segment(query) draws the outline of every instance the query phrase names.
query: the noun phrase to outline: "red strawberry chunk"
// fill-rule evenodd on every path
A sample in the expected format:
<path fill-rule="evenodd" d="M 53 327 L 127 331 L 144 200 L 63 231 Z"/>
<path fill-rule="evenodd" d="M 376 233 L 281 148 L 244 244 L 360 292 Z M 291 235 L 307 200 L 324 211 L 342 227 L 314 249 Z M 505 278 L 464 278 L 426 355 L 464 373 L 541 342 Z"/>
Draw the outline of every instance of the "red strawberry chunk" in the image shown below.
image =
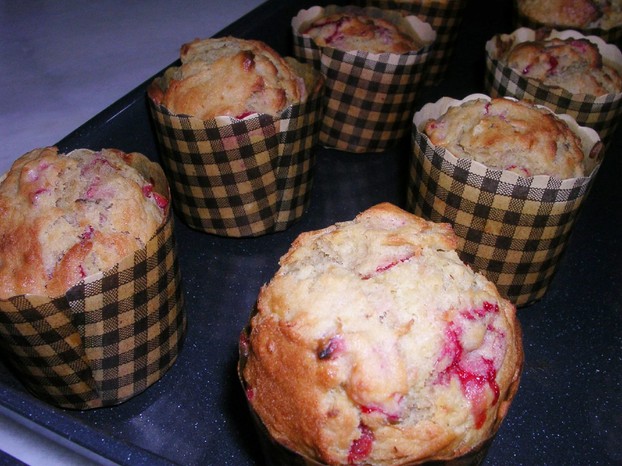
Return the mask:
<path fill-rule="evenodd" d="M 240 335 L 239 342 L 240 351 L 244 357 L 248 357 L 250 350 L 250 341 L 248 335 L 246 331 L 242 331 Z"/>
<path fill-rule="evenodd" d="M 39 198 L 41 194 L 43 194 L 49 192 L 49 189 L 44 188 L 41 188 L 37 189 L 29 195 L 30 200 L 33 205 L 36 205 Z"/>
<path fill-rule="evenodd" d="M 143 195 L 147 198 L 153 198 L 159 208 L 165 209 L 168 204 L 168 199 L 158 193 L 154 191 L 152 184 L 146 184 L 142 188 Z"/>
<path fill-rule="evenodd" d="M 499 313 L 499 307 L 497 303 L 492 304 L 488 302 L 484 302 L 481 308 L 477 308 L 464 311 L 460 312 L 462 316 L 469 320 L 473 320 L 484 317 L 488 314 L 492 313 L 497 314 Z"/>
<path fill-rule="evenodd" d="M 462 334 L 462 327 L 454 322 L 450 322 L 446 329 L 446 343 L 439 360 L 443 360 L 449 358 L 450 362 L 439 375 L 438 383 L 448 383 L 454 377 L 458 378 L 464 395 L 471 403 L 476 428 L 481 428 L 486 420 L 486 411 L 487 403 L 485 394 L 488 387 L 493 393 L 492 405 L 496 404 L 499 398 L 500 390 L 496 380 L 497 371 L 492 359 L 479 354 L 465 352 L 460 338 Z M 491 313 L 499 313 L 499 305 L 485 302 L 481 308 L 461 312 L 462 317 L 468 320 L 480 319 Z M 494 328 L 490 323 L 487 328 L 491 332 L 495 332 Z"/>
<path fill-rule="evenodd" d="M 332 337 L 326 342 L 321 342 L 319 346 L 317 351 L 317 355 L 318 359 L 323 360 L 334 359 L 340 353 L 344 350 L 344 342 L 342 337 L 337 335 Z"/>
<path fill-rule="evenodd" d="M 363 275 L 362 278 L 364 280 L 370 279 L 376 275 L 386 271 L 401 263 L 408 261 L 413 255 L 409 255 L 409 256 L 397 259 L 392 261 L 388 263 L 377 266 L 374 272 Z"/>
<path fill-rule="evenodd" d="M 348 464 L 353 465 L 357 464 L 365 460 L 371 452 L 373 447 L 374 437 L 373 433 L 369 427 L 361 423 L 358 428 L 361 432 L 361 436 L 353 441 L 350 447 L 348 455 Z"/>
<path fill-rule="evenodd" d="M 92 237 L 95 230 L 94 229 L 91 225 L 88 225 L 87 229 L 80 235 L 80 239 L 84 241 L 90 240 Z"/>
<path fill-rule="evenodd" d="M 549 68 L 548 73 L 551 74 L 555 74 L 556 71 L 559 63 L 556 57 L 552 56 L 549 56 Z"/>
<path fill-rule="evenodd" d="M 252 387 L 248 387 L 245 389 L 245 393 L 248 401 L 251 402 L 253 401 L 255 393 Z"/>
<path fill-rule="evenodd" d="M 362 413 L 366 414 L 373 413 L 379 413 L 386 417 L 387 420 L 391 423 L 395 423 L 399 422 L 400 418 L 398 414 L 389 413 L 384 410 L 380 407 L 376 406 L 365 405 L 360 407 Z"/>
<path fill-rule="evenodd" d="M 257 112 L 246 111 L 240 114 L 235 116 L 236 119 L 240 119 L 240 120 L 245 118 L 250 115 Z"/>

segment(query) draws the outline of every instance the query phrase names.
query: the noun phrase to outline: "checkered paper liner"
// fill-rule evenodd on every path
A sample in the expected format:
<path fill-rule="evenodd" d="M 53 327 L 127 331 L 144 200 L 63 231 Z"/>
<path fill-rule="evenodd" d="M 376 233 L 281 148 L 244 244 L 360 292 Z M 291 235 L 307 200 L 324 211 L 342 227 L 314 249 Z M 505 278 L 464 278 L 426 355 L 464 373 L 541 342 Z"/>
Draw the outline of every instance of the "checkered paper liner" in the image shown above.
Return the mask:
<path fill-rule="evenodd" d="M 226 116 L 203 120 L 192 116 L 172 114 L 163 106 L 148 98 L 152 117 L 154 121 L 162 159 L 173 190 L 173 202 L 180 217 L 190 227 L 203 232 L 232 237 L 251 237 L 284 230 L 300 218 L 309 205 L 315 159 L 313 148 L 317 141 L 322 110 L 322 95 L 323 77 L 314 72 L 315 82 L 306 101 L 289 107 L 278 117 L 266 114 L 257 114 L 238 120 Z"/>
<path fill-rule="evenodd" d="M 410 0 L 403 1 L 397 0 L 359 0 L 359 4 L 366 6 L 374 6 L 382 9 L 401 10 L 405 14 L 415 15 L 423 21 L 431 25 L 437 36 L 434 46 L 427 61 L 423 84 L 427 86 L 438 85 L 443 79 L 454 52 L 457 37 L 468 0 L 456 0 L 445 2 L 440 1 Z"/>
<path fill-rule="evenodd" d="M 570 30 L 562 31 L 551 31 L 543 37 L 537 31 L 527 28 L 520 28 L 509 34 L 501 34 L 493 37 L 486 44 L 486 59 L 485 90 L 491 97 L 508 96 L 530 101 L 548 107 L 556 113 L 564 113 L 573 117 L 580 125 L 589 127 L 597 131 L 603 142 L 605 148 L 609 147 L 622 115 L 622 93 L 608 94 L 600 96 L 583 95 L 575 95 L 564 89 L 546 86 L 539 81 L 532 78 L 526 78 L 505 64 L 502 59 L 504 52 L 519 43 L 544 38 L 576 39 L 585 38 L 597 44 L 605 63 L 615 68 L 622 74 L 622 53 L 616 46 L 609 44 L 594 36 L 587 37 L 579 32 Z"/>
<path fill-rule="evenodd" d="M 581 138 L 586 156 L 586 171 L 590 176 L 562 180 L 558 178 L 542 175 L 526 178 L 505 170 L 490 168 L 468 158 L 457 158 L 443 148 L 435 146 L 419 129 L 426 120 L 442 115 L 449 106 L 457 105 L 471 98 L 489 98 L 476 93 L 461 101 L 445 98 L 423 107 L 414 117 L 413 134 L 413 154 L 411 158 L 407 202 L 408 210 L 429 220 L 450 223 L 459 239 L 458 252 L 461 259 L 495 283 L 500 293 L 519 307 L 533 303 L 544 295 L 553 278 L 559 260 L 567 245 L 574 222 L 587 195 L 600 164 L 598 154 L 601 145 L 597 134 L 591 129 L 579 126 L 568 116 L 560 115 Z"/>
<path fill-rule="evenodd" d="M 386 11 L 371 7 L 365 8 L 331 6 L 326 8 L 316 7 L 301 11 L 291 20 L 294 44 L 294 54 L 299 60 L 311 64 L 326 77 L 324 104 L 324 115 L 320 131 L 319 140 L 323 145 L 349 152 L 381 152 L 395 145 L 410 129 L 414 100 L 422 83 L 427 61 L 437 35 L 429 25 L 414 16 L 402 17 L 399 13 Z M 346 8 L 384 17 L 393 22 L 405 23 L 413 35 L 418 37 L 425 45 L 419 50 L 403 54 L 386 53 L 374 54 L 361 51 L 344 51 L 328 47 L 318 47 L 310 36 L 299 33 L 300 28 L 319 15 L 340 11 Z"/>
<path fill-rule="evenodd" d="M 621 48 L 622 48 L 622 24 L 609 29 L 591 28 L 579 29 L 579 32 L 587 36 L 597 36 L 607 43 L 614 44 Z M 518 1 L 514 0 L 514 24 L 515 28 L 525 27 L 536 30 L 539 29 L 564 29 L 564 25 L 551 24 L 547 24 L 533 19 L 523 14 L 518 6 Z"/>
<path fill-rule="evenodd" d="M 274 438 L 253 408 L 247 397 L 247 403 L 255 431 L 258 437 L 266 466 L 327 466 L 323 463 L 305 456 L 289 448 Z M 401 466 L 412 466 L 426 464 L 438 466 L 477 466 L 483 463 L 499 429 L 518 390 L 524 361 L 520 359 L 519 375 L 508 389 L 503 400 L 499 400 L 500 408 L 496 423 L 493 427 L 491 436 L 467 452 L 458 457 L 449 459 L 440 459 L 426 462 L 400 463 Z M 241 331 L 239 343 L 239 358 L 237 367 L 238 377 L 243 391 L 246 395 L 249 388 L 243 374 L 248 356 L 249 346 L 250 324 Z M 257 311 L 255 307 L 250 317 Z"/>
<path fill-rule="evenodd" d="M 65 295 L 54 297 L 22 295 L 0 301 L 0 348 L 19 379 L 35 396 L 58 407 L 81 410 L 116 405 L 138 394 L 160 379 L 174 363 L 181 348 L 186 328 L 181 281 L 173 232 L 173 217 L 169 208 L 165 221 L 145 246 L 106 271 L 88 277 L 67 291 Z"/>

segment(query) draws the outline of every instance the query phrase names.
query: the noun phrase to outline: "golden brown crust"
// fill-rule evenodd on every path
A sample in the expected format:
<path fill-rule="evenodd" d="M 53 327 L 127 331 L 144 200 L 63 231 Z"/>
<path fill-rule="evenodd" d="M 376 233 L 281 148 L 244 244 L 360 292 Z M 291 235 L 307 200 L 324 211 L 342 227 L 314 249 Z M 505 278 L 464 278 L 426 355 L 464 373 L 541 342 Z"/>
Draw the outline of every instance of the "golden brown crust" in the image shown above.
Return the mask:
<path fill-rule="evenodd" d="M 596 21 L 600 18 L 601 13 L 592 0 L 556 0 L 538 1 L 530 0 L 518 0 L 518 6 L 521 12 L 525 15 L 544 24 L 583 28 Z"/>
<path fill-rule="evenodd" d="M 618 0 L 549 0 L 545 1 L 539 0 L 518 0 L 517 5 L 520 13 L 535 22 L 554 28 L 564 28 L 587 29 L 598 28 L 606 30 L 622 24 L 622 3 Z"/>
<path fill-rule="evenodd" d="M 104 149 L 98 152 L 82 149 L 61 155 L 55 146 L 34 150 L 17 159 L 0 185 L 0 210 L 3 220 L 0 226 L 0 300 L 25 293 L 56 297 L 85 277 L 109 268 L 122 258 L 143 247 L 163 221 L 168 199 L 153 191 L 153 183 L 128 164 L 141 163 L 142 154 L 126 154 L 121 151 Z"/>
<path fill-rule="evenodd" d="M 303 81 L 285 59 L 263 42 L 226 37 L 211 39 L 197 40 L 183 45 L 181 49 L 181 67 L 167 70 L 167 81 L 164 88 L 156 85 L 150 86 L 149 95 L 156 102 L 161 104 L 173 113 L 191 115 L 201 119 L 206 119 L 218 116 L 230 116 L 241 118 L 251 113 L 265 113 L 277 115 L 290 105 L 298 103 L 306 98 L 306 89 Z"/>
<path fill-rule="evenodd" d="M 363 13 L 343 12 L 337 12 L 316 19 L 302 30 L 301 33 L 312 37 L 316 44 L 321 47 L 328 46 L 346 51 L 363 51 L 371 53 L 395 53 L 400 54 L 419 50 L 422 45 L 413 38 L 399 30 L 397 26 L 386 19 L 369 16 Z"/>
<path fill-rule="evenodd" d="M 464 265 L 453 251 L 456 239 L 448 225 L 429 223 L 390 204 L 378 204 L 351 220 L 321 230 L 301 234 L 280 261 L 280 269 L 260 293 L 250 329 L 248 351 L 242 371 L 251 405 L 275 440 L 304 456 L 329 464 L 347 464 L 353 462 L 378 465 L 451 458 L 466 453 L 493 434 L 504 417 L 519 380 L 522 357 L 521 335 L 513 304 L 499 296 L 493 285 Z"/>
<path fill-rule="evenodd" d="M 523 176 L 548 175 L 563 179 L 584 176 L 583 162 L 584 156 L 580 139 L 563 121 L 550 112 L 526 102 L 503 98 L 496 98 L 489 101 L 485 99 L 474 99 L 457 106 L 451 107 L 443 116 L 427 122 L 423 130 L 433 144 L 447 148 L 454 156 L 470 158 L 491 167 L 512 171 Z"/>
<path fill-rule="evenodd" d="M 603 59 L 596 45 L 588 40 L 570 38 L 565 40 L 553 38 L 551 39 L 521 42 L 509 50 L 501 59 L 511 68 L 525 77 L 540 80 L 544 86 L 563 88 L 574 94 L 586 94 L 597 96 L 622 92 L 622 78 L 616 70 L 603 63 Z"/>

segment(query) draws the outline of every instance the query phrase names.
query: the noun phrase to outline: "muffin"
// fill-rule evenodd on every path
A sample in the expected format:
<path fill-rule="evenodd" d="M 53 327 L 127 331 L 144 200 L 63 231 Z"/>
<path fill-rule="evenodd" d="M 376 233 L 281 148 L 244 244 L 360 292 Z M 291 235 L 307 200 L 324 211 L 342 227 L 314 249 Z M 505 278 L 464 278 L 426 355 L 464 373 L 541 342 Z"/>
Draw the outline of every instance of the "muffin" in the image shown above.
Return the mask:
<path fill-rule="evenodd" d="M 502 295 L 518 306 L 528 306 L 543 297 L 554 277 L 557 266 L 571 235 L 574 222 L 586 197 L 602 159 L 602 144 L 595 130 L 578 125 L 569 115 L 554 114 L 547 108 L 511 98 L 492 99 L 482 94 L 474 94 L 460 100 L 445 97 L 423 106 L 413 117 L 413 140 L 407 196 L 407 210 L 428 220 L 450 223 L 459 239 L 457 249 L 461 259 L 492 281 Z"/>
<path fill-rule="evenodd" d="M 324 116 L 320 129 L 319 142 L 325 146 L 349 152 L 381 152 L 398 144 L 410 127 L 414 101 L 425 72 L 425 66 L 437 35 L 429 25 L 414 16 L 403 16 L 397 11 L 383 10 L 372 7 L 362 8 L 350 5 L 342 7 L 331 5 L 325 8 L 317 6 L 301 11 L 291 20 L 294 39 L 294 54 L 301 61 L 309 63 L 326 76 L 324 104 Z M 368 49 L 367 43 L 374 45 Z"/>
<path fill-rule="evenodd" d="M 545 1 L 533 0 L 517 0 L 517 5 L 520 13 L 533 20 L 554 27 L 585 29 L 595 28 L 608 29 L 622 25 L 622 3 L 618 0 L 550 0 Z"/>
<path fill-rule="evenodd" d="M 300 219 L 309 204 L 315 155 L 313 149 L 317 141 L 322 111 L 324 77 L 311 66 L 302 64 L 289 57 L 283 57 L 263 42 L 230 37 L 196 40 L 181 47 L 181 66 L 170 67 L 150 84 L 147 92 L 150 111 L 154 122 L 162 162 L 175 194 L 173 201 L 178 214 L 188 226 L 202 232 L 232 237 L 256 236 L 284 230 Z"/>
<path fill-rule="evenodd" d="M 580 139 L 565 123 L 549 111 L 526 102 L 501 98 L 495 99 L 473 99 L 459 106 L 451 107 L 440 118 L 428 120 L 423 127 L 423 132 L 434 145 L 445 148 L 457 157 L 466 157 L 488 166 L 510 171 L 526 177 L 541 175 L 555 176 L 562 179 L 584 176 L 583 160 L 584 156 Z"/>
<path fill-rule="evenodd" d="M 274 440 L 303 457 L 324 464 L 405 464 L 461 457 L 492 437 L 506 414 L 517 387 L 522 364 L 521 334 L 513 305 L 499 295 L 493 284 L 463 264 L 455 253 L 456 239 L 448 225 L 428 222 L 387 203 L 374 206 L 349 221 L 300 235 L 280 261 L 280 269 L 260 291 L 249 333 L 242 336 L 240 370 L 250 406 Z"/>
<path fill-rule="evenodd" d="M 168 186 L 160 166 L 138 153 L 127 153 L 114 149 L 91 150 L 78 149 L 62 155 L 55 146 L 30 151 L 16 160 L 7 174 L 0 179 L 0 210 L 3 220 L 0 227 L 0 345 L 3 359 L 35 395 L 57 406 L 74 409 L 87 409 L 118 404 L 141 392 L 164 375 L 174 362 L 181 346 L 186 327 L 180 276 L 176 258 Z"/>
<path fill-rule="evenodd" d="M 420 49 L 424 44 L 400 30 L 397 25 L 381 17 L 368 16 L 362 12 L 348 11 L 342 11 L 318 17 L 300 29 L 300 33 L 310 36 L 319 47 L 331 47 L 346 51 L 362 51 L 370 53 L 392 53 L 401 54 Z"/>
<path fill-rule="evenodd" d="M 127 163 L 126 158 L 135 156 L 111 149 L 94 152 L 83 148 L 63 155 L 54 146 L 30 151 L 15 162 L 0 185 L 0 209 L 3 219 L 0 225 L 0 299 L 25 294 L 58 296 L 86 277 L 109 268 L 122 258 L 145 246 L 163 221 L 168 199 L 153 190 L 153 184 Z"/>
<path fill-rule="evenodd" d="M 520 43 L 507 52 L 505 56 L 501 58 L 512 68 L 527 78 L 532 78 L 540 81 L 546 86 L 563 88 L 574 94 L 588 94 L 596 96 L 607 94 L 614 94 L 622 92 L 622 78 L 616 69 L 604 63 L 597 46 L 593 43 L 586 39 L 559 39 L 553 38 L 547 40 L 531 41 Z"/>
<path fill-rule="evenodd" d="M 404 15 L 413 15 L 431 26 L 437 35 L 434 48 L 428 57 L 423 85 L 435 86 L 443 81 L 455 48 L 457 38 L 467 4 L 467 0 L 358 0 L 357 4 L 376 7 L 387 10 L 399 10 Z"/>
<path fill-rule="evenodd" d="M 284 58 L 262 41 L 237 39 L 233 37 L 223 37 L 204 40 L 197 39 L 182 46 L 180 54 L 181 66 L 170 69 L 166 77 L 168 81 L 164 89 L 157 87 L 152 89 L 152 98 L 173 113 L 191 115 L 201 119 L 206 119 L 224 115 L 240 119 L 253 113 L 263 113 L 277 115 L 289 106 L 298 103 L 307 96 L 304 81 Z"/>
<path fill-rule="evenodd" d="M 617 128 L 622 110 L 622 53 L 615 45 L 606 43 L 596 36 L 586 36 L 576 31 L 546 31 L 520 28 L 509 34 L 496 35 L 486 43 L 486 65 L 485 86 L 491 97 L 508 96 L 546 106 L 555 112 L 571 115 L 581 126 L 587 126 L 597 131 L 606 147 L 610 145 L 611 139 Z"/>
<path fill-rule="evenodd" d="M 544 28 L 561 30 L 566 29 L 572 29 L 587 35 L 595 35 L 610 43 L 616 44 L 618 47 L 622 47 L 622 2 L 618 0 L 554 0 L 548 1 L 526 0 L 514 0 L 516 13 L 515 18 L 516 27 L 528 27 L 534 29 Z"/>

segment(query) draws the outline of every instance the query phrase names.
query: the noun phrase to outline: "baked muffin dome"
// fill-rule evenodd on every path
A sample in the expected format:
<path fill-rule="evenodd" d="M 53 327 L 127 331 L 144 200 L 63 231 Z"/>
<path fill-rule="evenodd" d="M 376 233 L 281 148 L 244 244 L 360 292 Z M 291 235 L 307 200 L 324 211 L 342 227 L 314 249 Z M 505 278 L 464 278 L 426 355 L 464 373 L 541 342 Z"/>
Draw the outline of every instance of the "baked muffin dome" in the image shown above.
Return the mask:
<path fill-rule="evenodd" d="M 168 200 L 153 190 L 153 184 L 130 165 L 130 159 L 145 156 L 135 153 L 126 154 L 113 148 L 96 151 L 80 149 L 61 155 L 55 146 L 33 150 L 17 159 L 0 184 L 0 300 L 27 293 L 53 297 L 61 294 L 85 277 L 110 268 L 121 259 L 145 245 L 163 222 Z"/>
<path fill-rule="evenodd" d="M 583 162 L 584 156 L 580 139 L 563 120 L 556 117 L 552 112 L 524 101 L 505 98 L 496 98 L 489 100 L 479 98 L 467 101 L 458 106 L 450 107 L 444 115 L 425 124 L 423 131 L 434 145 L 444 147 L 457 157 L 470 158 L 490 167 L 512 171 L 522 176 L 549 175 L 563 179 L 584 176 Z"/>
<path fill-rule="evenodd" d="M 343 11 L 319 17 L 306 26 L 302 28 L 300 32 L 311 37 L 319 47 L 330 47 L 345 51 L 362 51 L 372 53 L 405 53 L 421 49 L 423 45 L 407 34 L 399 30 L 396 25 L 385 19 L 364 14 L 361 9 L 361 12 L 353 11 Z"/>
<path fill-rule="evenodd" d="M 615 69 L 605 64 L 596 44 L 586 39 L 565 39 L 551 38 L 551 39 L 521 42 L 506 53 L 501 59 L 509 66 L 526 78 L 532 78 L 540 81 L 546 86 L 563 88 L 574 94 L 586 94 L 597 96 L 608 94 L 616 94 L 622 92 L 622 77 Z"/>
<path fill-rule="evenodd" d="M 247 358 L 242 371 L 250 404 L 275 440 L 302 455 L 327 464 L 400 464 L 421 460 L 459 457 L 490 437 L 506 413 L 518 381 L 522 359 L 520 331 L 513 305 L 498 294 L 494 285 L 462 263 L 455 252 L 456 238 L 448 225 L 428 222 L 385 202 L 368 209 L 353 220 L 299 235 L 280 262 L 280 269 L 259 294 L 255 314 L 251 319 L 249 339 L 241 344 Z"/>
<path fill-rule="evenodd" d="M 534 21 L 553 27 L 588 29 L 594 28 L 607 29 L 622 25 L 622 2 L 617 0 L 517 0 L 518 10 L 524 15 Z"/>
<path fill-rule="evenodd" d="M 165 75 L 167 84 L 166 89 L 159 89 L 156 85 L 150 88 L 150 95 L 156 103 L 160 103 L 172 113 L 190 115 L 202 119 L 212 118 L 216 116 L 229 116 L 241 118 L 253 113 L 263 113 L 277 115 L 290 105 L 298 103 L 306 98 L 306 89 L 303 80 L 286 60 L 266 44 L 260 41 L 226 37 L 197 40 L 183 45 L 181 49 L 181 66 L 169 69 Z"/>

